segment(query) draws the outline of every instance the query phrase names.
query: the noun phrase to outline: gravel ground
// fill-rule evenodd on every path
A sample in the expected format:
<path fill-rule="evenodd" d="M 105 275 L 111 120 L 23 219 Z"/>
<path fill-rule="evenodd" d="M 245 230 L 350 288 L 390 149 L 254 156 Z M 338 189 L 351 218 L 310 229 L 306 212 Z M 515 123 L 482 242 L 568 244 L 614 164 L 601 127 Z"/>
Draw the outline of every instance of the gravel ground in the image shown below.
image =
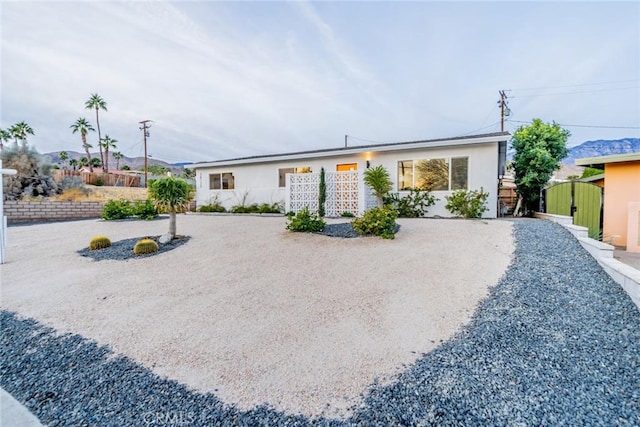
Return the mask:
<path fill-rule="evenodd" d="M 110 247 L 97 250 L 91 250 L 84 248 L 78 251 L 78 255 L 93 259 L 97 261 L 104 260 L 126 260 L 134 258 L 142 258 L 154 256 L 174 249 L 188 242 L 190 238 L 189 236 L 177 236 L 169 242 L 165 244 L 159 244 L 158 241 L 161 235 L 155 236 L 143 236 L 135 238 L 125 239 L 113 242 Z M 149 238 L 157 242 L 159 246 L 158 252 L 137 255 L 132 252 L 136 242 L 144 238 Z"/>
<path fill-rule="evenodd" d="M 361 237 L 353 228 L 352 224 L 349 222 L 342 222 L 340 223 L 326 224 L 324 228 L 321 232 L 315 233 L 318 234 L 325 235 L 330 237 L 351 238 Z M 394 233 L 398 233 L 400 229 L 400 225 L 396 223 L 396 227 L 394 229 Z"/>
<path fill-rule="evenodd" d="M 0 385 L 25 404 L 48 426 L 106 425 L 111 426 L 148 425 L 555 425 L 640 425 L 640 312 L 618 285 L 610 280 L 597 264 L 563 228 L 552 223 L 538 220 L 515 221 L 516 252 L 514 260 L 507 272 L 477 309 L 471 321 L 456 336 L 411 364 L 390 383 L 372 386 L 351 416 L 344 419 L 311 418 L 284 414 L 265 405 L 246 411 L 222 403 L 214 393 L 197 393 L 176 382 L 160 378 L 148 369 L 124 357 L 112 355 L 109 348 L 72 334 L 59 335 L 35 321 L 23 318 L 5 310 L 1 313 Z"/>

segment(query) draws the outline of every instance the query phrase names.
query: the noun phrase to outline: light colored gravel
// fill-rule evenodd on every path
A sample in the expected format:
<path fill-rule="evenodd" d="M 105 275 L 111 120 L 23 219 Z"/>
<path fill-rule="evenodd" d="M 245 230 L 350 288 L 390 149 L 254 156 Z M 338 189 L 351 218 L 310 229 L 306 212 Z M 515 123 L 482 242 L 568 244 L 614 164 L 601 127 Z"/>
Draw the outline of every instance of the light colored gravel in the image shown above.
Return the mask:
<path fill-rule="evenodd" d="M 510 262 L 513 251 L 512 223 L 508 222 L 423 219 L 400 219 L 401 229 L 395 240 L 372 238 L 345 239 L 285 232 L 285 217 L 183 215 L 178 218 L 178 233 L 193 236 L 189 242 L 177 249 L 150 258 L 125 261 L 92 261 L 76 254 L 93 236 L 103 234 L 114 240 L 164 233 L 168 221 L 122 222 L 85 221 L 9 227 L 6 265 L 1 266 L 1 308 L 31 317 L 62 332 L 74 332 L 107 345 L 162 374 L 202 391 L 212 391 L 225 402 L 247 409 L 265 402 L 286 412 L 310 415 L 344 415 L 376 378 L 384 382 L 418 358 L 452 336 L 469 319 L 479 300 L 486 296 L 488 287 L 497 283 Z"/>

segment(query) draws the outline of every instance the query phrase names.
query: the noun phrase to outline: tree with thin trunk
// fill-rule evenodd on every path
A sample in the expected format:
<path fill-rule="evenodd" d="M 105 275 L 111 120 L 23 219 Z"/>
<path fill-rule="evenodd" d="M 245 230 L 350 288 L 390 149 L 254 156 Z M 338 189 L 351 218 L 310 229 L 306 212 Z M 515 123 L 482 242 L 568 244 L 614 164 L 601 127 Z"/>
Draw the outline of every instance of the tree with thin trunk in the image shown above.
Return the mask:
<path fill-rule="evenodd" d="M 91 124 L 86 120 L 87 119 L 80 116 L 74 124 L 70 126 L 74 134 L 78 132 L 80 133 L 82 140 L 82 144 L 86 154 L 86 158 L 91 172 L 93 172 L 93 167 L 90 162 L 91 157 L 89 149 L 91 148 L 91 145 L 87 143 L 87 139 L 86 136 L 89 131 L 95 131 Z"/>
<path fill-rule="evenodd" d="M 4 147 L 4 143 L 9 141 L 12 137 L 12 135 L 10 131 L 9 130 L 1 129 L 0 130 L 0 149 L 1 151 Z"/>
<path fill-rule="evenodd" d="M 60 159 L 63 163 L 62 165 L 63 169 L 66 169 L 66 161 L 69 159 L 67 151 L 62 151 L 59 153 L 59 157 Z"/>
<path fill-rule="evenodd" d="M 116 142 L 117 144 L 118 140 L 111 138 L 107 133 L 103 139 L 102 138 L 101 146 L 104 150 L 104 158 L 103 165 L 105 174 L 106 173 L 108 173 L 109 152 L 110 148 L 116 148 Z"/>
<path fill-rule="evenodd" d="M 98 143 L 100 151 L 100 159 L 103 165 L 105 164 L 105 160 L 101 143 L 102 139 L 99 121 L 99 109 L 107 111 L 107 102 L 96 93 L 93 93 L 85 104 L 85 109 L 95 109 L 98 137 Z"/>
<path fill-rule="evenodd" d="M 119 170 L 119 161 L 123 158 L 123 154 L 122 153 L 118 151 L 114 151 L 112 154 L 114 158 L 116 161 L 116 170 Z"/>
<path fill-rule="evenodd" d="M 34 136 L 34 132 L 30 125 L 23 121 L 18 123 L 17 123 L 10 127 L 9 131 L 14 139 L 15 143 L 17 144 L 19 140 L 26 141 L 28 133 L 29 134 Z"/>
<path fill-rule="evenodd" d="M 74 172 L 77 168 L 78 164 L 78 160 L 76 159 L 71 159 L 69 162 L 70 166 L 73 167 Z"/>
<path fill-rule="evenodd" d="M 185 210 L 186 206 L 190 199 L 190 189 L 189 185 L 186 181 L 170 176 L 152 181 L 149 185 L 149 195 L 154 201 L 156 207 L 160 210 L 168 212 L 170 217 L 169 224 L 169 234 L 173 240 L 176 234 L 176 214 Z"/>
<path fill-rule="evenodd" d="M 392 190 L 392 183 L 388 171 L 381 165 L 379 165 L 366 170 L 364 174 L 364 182 L 372 189 L 377 200 L 377 207 L 383 207 L 383 198 Z"/>

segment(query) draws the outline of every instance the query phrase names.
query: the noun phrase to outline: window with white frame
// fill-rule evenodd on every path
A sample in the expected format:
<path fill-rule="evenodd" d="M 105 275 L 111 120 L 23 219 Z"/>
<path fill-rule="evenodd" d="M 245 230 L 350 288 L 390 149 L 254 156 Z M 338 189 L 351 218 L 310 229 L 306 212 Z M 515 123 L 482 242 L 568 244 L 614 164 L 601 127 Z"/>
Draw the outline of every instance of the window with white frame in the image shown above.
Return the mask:
<path fill-rule="evenodd" d="M 286 174 L 289 173 L 294 173 L 292 174 L 299 173 L 311 173 L 313 168 L 309 167 L 295 167 L 293 168 L 282 168 L 278 169 L 279 179 L 279 187 L 285 187 L 286 185 Z"/>
<path fill-rule="evenodd" d="M 452 190 L 467 189 L 468 185 L 468 157 L 455 157 L 453 158 L 441 158 L 398 161 L 398 190 L 403 191 L 414 189 L 426 189 L 430 191 L 445 191 Z"/>
<path fill-rule="evenodd" d="M 228 172 L 224 173 L 219 173 L 209 174 L 209 188 L 212 190 L 231 190 L 235 188 L 235 182 L 234 178 L 233 173 Z"/>

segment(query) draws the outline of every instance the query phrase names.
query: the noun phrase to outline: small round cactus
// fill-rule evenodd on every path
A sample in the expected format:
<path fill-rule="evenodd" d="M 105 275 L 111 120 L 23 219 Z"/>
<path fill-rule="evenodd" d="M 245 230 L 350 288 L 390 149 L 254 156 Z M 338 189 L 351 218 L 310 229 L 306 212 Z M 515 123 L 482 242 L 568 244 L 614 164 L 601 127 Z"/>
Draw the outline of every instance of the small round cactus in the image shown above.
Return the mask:
<path fill-rule="evenodd" d="M 157 252 L 159 248 L 158 244 L 154 240 L 147 238 L 138 241 L 135 245 L 133 249 L 134 254 L 138 255 L 143 254 L 147 254 Z"/>
<path fill-rule="evenodd" d="M 97 236 L 93 238 L 92 238 L 89 244 L 89 250 L 97 250 L 106 248 L 111 246 L 111 242 L 109 238 L 105 236 Z"/>

